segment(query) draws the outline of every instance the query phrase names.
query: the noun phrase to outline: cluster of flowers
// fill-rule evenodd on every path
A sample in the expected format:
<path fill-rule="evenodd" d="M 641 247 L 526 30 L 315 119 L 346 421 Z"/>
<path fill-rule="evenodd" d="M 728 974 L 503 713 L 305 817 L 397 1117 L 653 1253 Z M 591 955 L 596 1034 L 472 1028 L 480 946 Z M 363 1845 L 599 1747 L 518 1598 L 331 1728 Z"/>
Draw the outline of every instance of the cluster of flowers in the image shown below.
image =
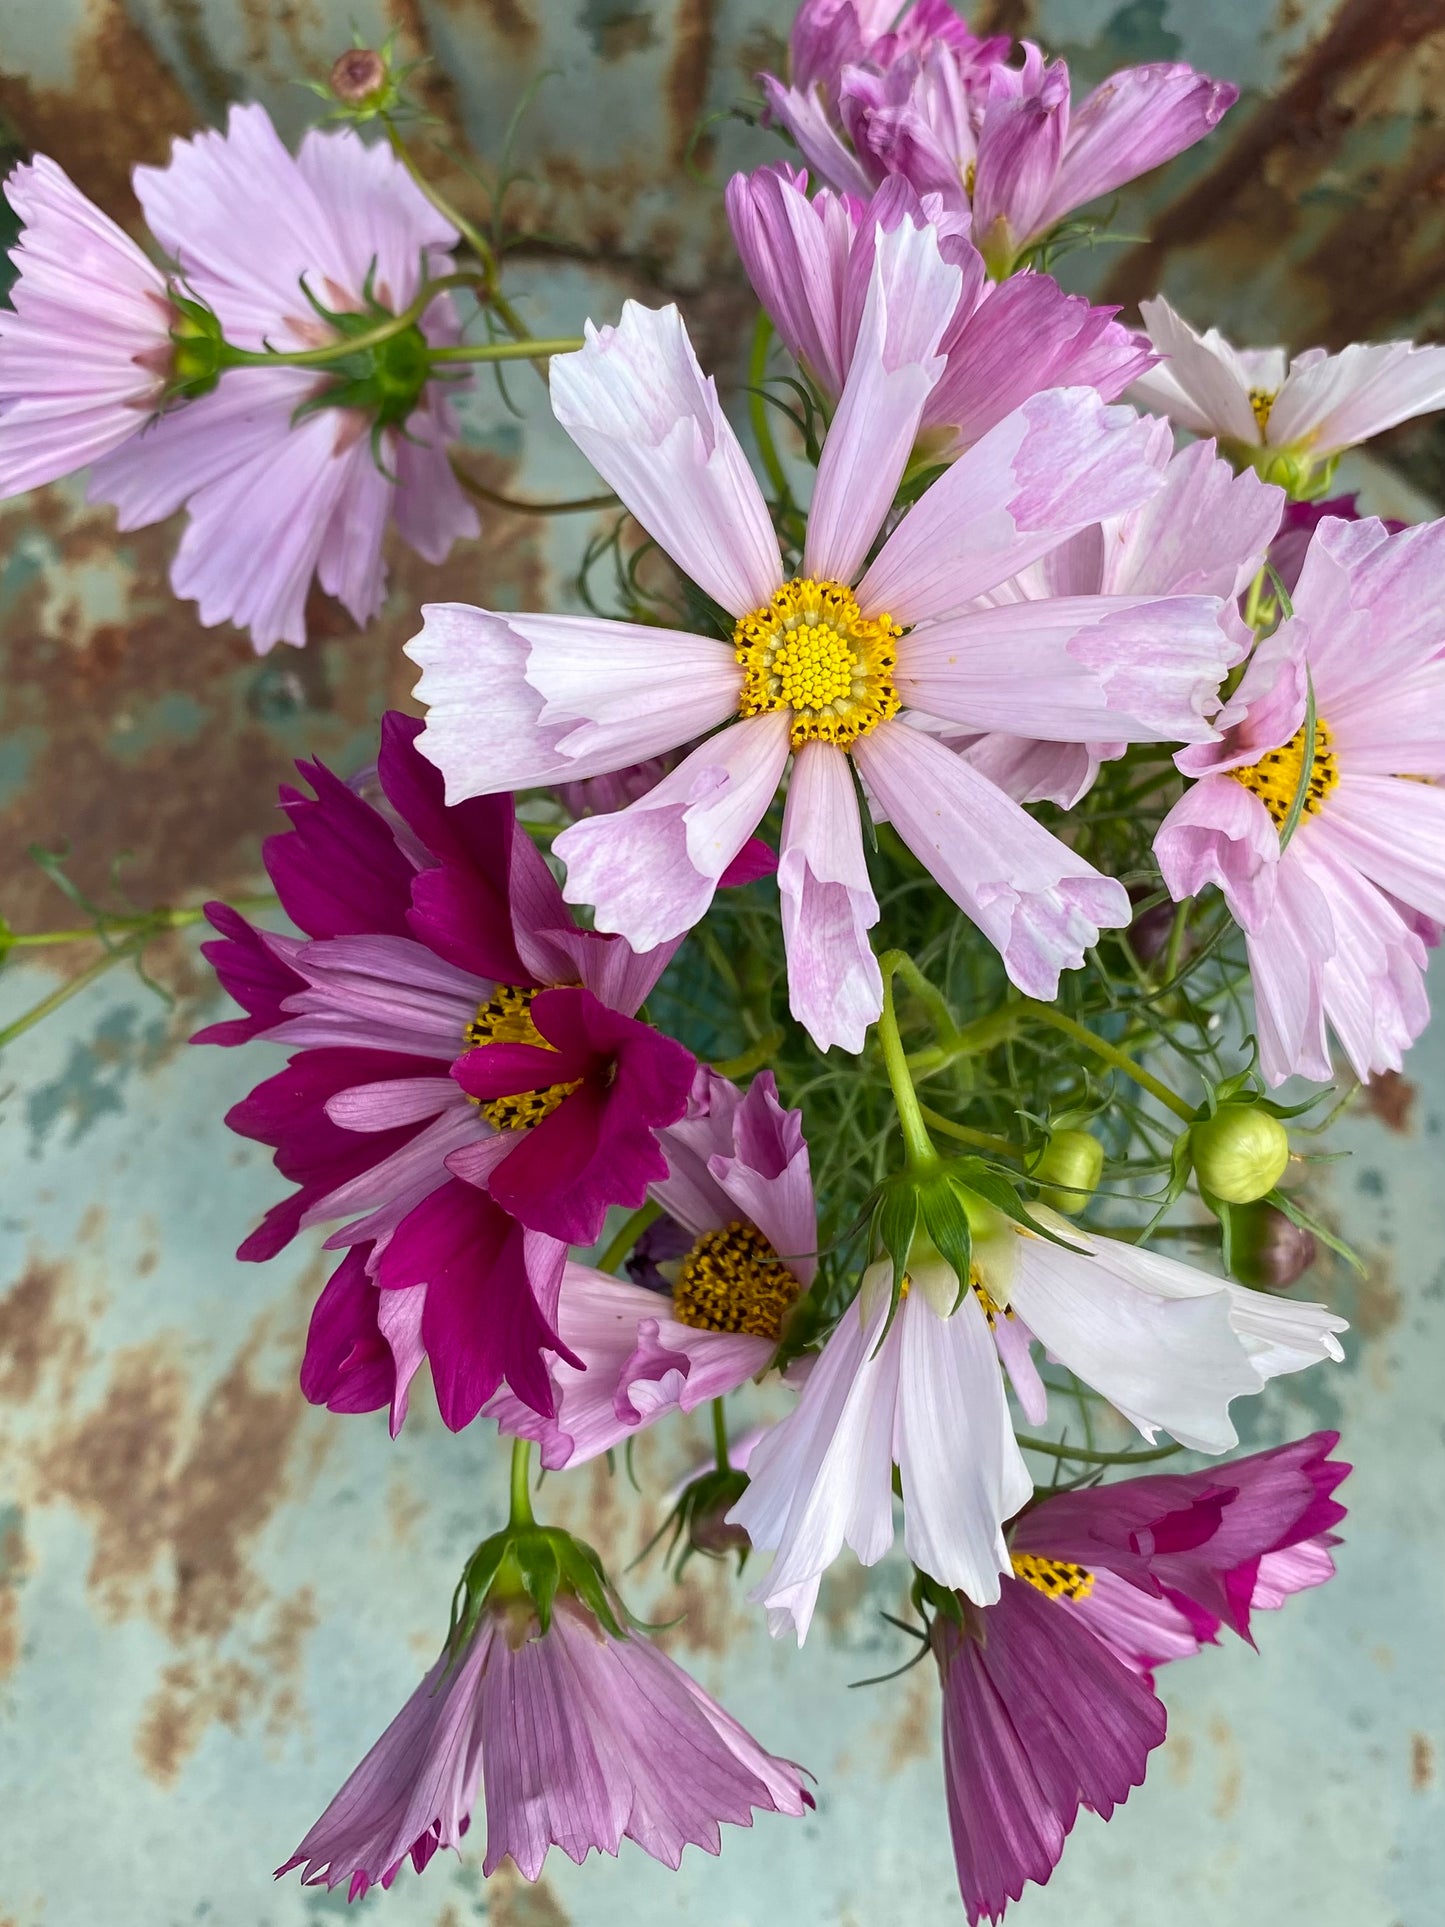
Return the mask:
<path fill-rule="evenodd" d="M 1236 93 L 1180 65 L 1124 71 L 1073 106 L 1065 64 L 974 36 L 943 1 L 806 0 L 793 31 L 790 82 L 762 76 L 769 114 L 803 158 L 735 177 L 725 203 L 743 265 L 809 400 L 800 424 L 816 473 L 805 516 L 775 448 L 767 498 L 675 311 L 634 304 L 549 364 L 554 416 L 687 586 L 696 627 L 433 604 L 410 645 L 427 720 L 386 716 L 376 767 L 347 781 L 312 763 L 264 857 L 293 936 L 212 904 L 209 958 L 241 1010 L 197 1041 L 282 1044 L 293 1055 L 228 1116 L 295 1188 L 240 1249 L 260 1261 L 319 1223 L 340 1257 L 314 1309 L 300 1380 L 312 1402 L 401 1424 L 423 1361 L 448 1428 L 486 1422 L 517 1442 L 511 1522 L 473 1554 L 438 1662 L 287 1864 L 354 1897 L 462 1839 L 481 1791 L 488 1871 L 635 1841 L 667 1865 L 760 1810 L 799 1815 L 813 1795 L 641 1633 L 590 1548 L 532 1517 L 527 1450 L 560 1471 L 785 1367 L 789 1413 L 689 1487 L 678 1518 L 698 1543 L 772 1554 L 750 1597 L 802 1642 L 826 1571 L 846 1547 L 871 1566 L 893 1545 L 899 1494 L 915 1604 L 941 1675 L 948 1810 L 968 1921 L 997 1920 L 1028 1880 L 1047 1880 L 1080 1807 L 1108 1817 L 1165 1734 L 1153 1672 L 1330 1576 L 1342 1465 L 1324 1433 L 1197 1472 L 1097 1479 L 1037 1490 L 1009 1406 L 1045 1426 L 1058 1370 L 1144 1435 L 1217 1458 L 1237 1445 L 1231 1402 L 1341 1354 L 1342 1319 L 1073 1222 L 1093 1199 L 1108 1136 L 1055 1115 L 1041 1149 L 942 1157 L 914 1087 L 891 989 L 910 959 L 878 950 L 877 835 L 952 901 L 1011 987 L 973 1026 L 1054 1023 L 1178 1114 L 1170 1202 L 1190 1179 L 1220 1220 L 1273 1199 L 1291 1153 L 1278 1084 L 1331 1077 L 1331 1034 L 1361 1079 L 1395 1066 L 1428 1017 L 1422 970 L 1445 916 L 1445 523 L 1396 530 L 1325 497 L 1339 452 L 1445 400 L 1445 348 L 1242 353 L 1152 301 L 1139 334 L 1043 271 L 1076 211 L 1201 139 Z M 457 430 L 440 384 L 462 337 L 448 291 L 457 236 L 392 150 L 345 131 L 309 135 L 293 162 L 255 107 L 136 178 L 167 276 L 41 159 L 6 189 L 24 221 L 14 315 L 0 315 L 0 487 L 13 492 L 82 466 L 128 527 L 188 507 L 175 587 L 267 644 L 300 640 L 313 575 L 362 621 L 379 606 L 385 521 L 430 557 L 476 527 L 448 457 Z M 1262 1085 L 1247 1071 L 1210 1088 L 1198 1109 L 1050 1002 L 1138 900 L 1075 847 L 1105 768 L 1143 747 L 1161 804 L 1151 846 L 1179 935 L 1210 884 L 1244 935 Z M 764 1051 L 731 1079 L 640 1014 L 719 891 L 774 891 L 791 1015 L 817 1052 L 882 1052 L 903 1156 L 868 1196 L 867 1249 L 848 1275 L 820 1230 L 802 1111 L 785 1106 Z M 619 1207 L 633 1214 L 601 1265 L 579 1262 Z M 970 1048 L 949 1016 L 937 1062 Z"/>

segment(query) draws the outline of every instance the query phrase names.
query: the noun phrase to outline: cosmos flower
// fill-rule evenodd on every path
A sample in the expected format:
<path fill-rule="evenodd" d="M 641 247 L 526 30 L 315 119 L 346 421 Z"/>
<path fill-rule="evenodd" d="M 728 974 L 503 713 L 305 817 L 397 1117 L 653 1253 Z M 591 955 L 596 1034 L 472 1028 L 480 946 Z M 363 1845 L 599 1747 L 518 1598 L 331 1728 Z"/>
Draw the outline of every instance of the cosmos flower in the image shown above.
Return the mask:
<path fill-rule="evenodd" d="M 504 1392 L 486 1408 L 505 1432 L 540 1441 L 542 1464 L 551 1469 L 582 1463 L 674 1410 L 685 1412 L 736 1389 L 769 1366 L 791 1307 L 814 1278 L 817 1236 L 814 1200 L 800 1112 L 782 1110 L 771 1073 L 758 1075 L 745 1094 L 707 1068 L 698 1069 L 687 1116 L 657 1134 L 667 1162 L 667 1176 L 650 1187 L 676 1248 L 650 1284 L 626 1281 L 583 1265 L 567 1265 L 558 1304 L 557 1331 L 580 1367 L 559 1359 L 550 1366 L 556 1393 L 555 1416 L 545 1418 Z"/>
<path fill-rule="evenodd" d="M 1192 432 L 1217 437 L 1233 456 L 1256 466 L 1271 479 L 1289 480 L 1404 421 L 1445 406 L 1445 347 L 1398 342 L 1350 345 L 1335 355 L 1315 347 L 1291 358 L 1283 348 L 1236 349 L 1214 328 L 1200 335 L 1160 297 L 1140 303 L 1147 331 L 1162 360 L 1135 383 L 1135 399 Z"/>
<path fill-rule="evenodd" d="M 1164 880 L 1177 899 L 1217 883 L 1246 936 L 1263 1073 L 1273 1085 L 1295 1072 L 1326 1080 L 1332 1075 L 1327 1031 L 1333 1031 L 1360 1078 L 1395 1068 L 1429 1016 L 1422 973 L 1434 925 L 1445 915 L 1445 759 L 1445 524 L 1431 523 L 1392 534 L 1377 520 L 1322 520 L 1313 536 L 1294 590 L 1293 612 L 1257 650 L 1224 718 L 1229 726 L 1221 743 L 1181 751 L 1175 761 L 1195 781 L 1165 819 L 1154 843 Z M 1280 839 L 1300 790 L 1301 809 L 1287 847 Z M 1311 687 L 1315 706 L 1313 742 L 1305 741 Z"/>
<path fill-rule="evenodd" d="M 866 934 L 878 915 L 865 860 L 854 771 L 920 861 L 998 949 L 1014 982 L 1047 998 L 1104 927 L 1128 921 L 1127 894 L 1053 837 L 961 758 L 904 723 L 909 707 L 979 730 L 1047 732 L 1058 741 L 1206 739 L 1209 703 L 1179 699 L 1178 662 L 1207 663 L 1211 693 L 1230 658 L 1213 596 L 1071 597 L 1020 607 L 985 606 L 989 591 L 1087 525 L 1137 507 L 1163 485 L 1148 451 L 1156 428 L 1075 388 L 1038 394 L 991 430 L 921 496 L 868 562 L 913 449 L 926 400 L 945 369 L 938 346 L 959 303 L 960 271 L 942 259 L 933 230 L 906 223 L 878 233 L 858 343 L 822 457 L 799 573 L 787 578 L 764 499 L 675 313 L 626 305 L 618 327 L 589 331 L 585 349 L 551 364 L 556 416 L 642 524 L 720 610 L 727 639 L 622 623 L 432 604 L 408 652 L 424 669 L 417 693 L 430 710 L 423 744 L 455 799 L 602 774 L 706 737 L 647 794 L 617 814 L 588 816 L 556 838 L 569 900 L 595 905 L 597 929 L 621 932 L 641 952 L 680 936 L 704 915 L 721 875 L 762 817 L 791 763 L 778 872 L 792 1008 L 819 1046 L 858 1049 L 881 1004 L 881 980 Z"/>
<path fill-rule="evenodd" d="M 991 1211 L 974 1232 L 972 1288 L 959 1301 L 953 1270 L 940 1262 L 917 1266 L 890 1325 L 889 1263 L 873 1265 L 803 1384 L 798 1403 L 753 1452 L 749 1489 L 731 1513 L 758 1548 L 776 1551 L 773 1567 L 751 1595 L 768 1609 L 772 1630 L 806 1634 L 822 1574 L 847 1543 L 866 1566 L 877 1562 L 893 1542 L 893 1466 L 902 1474 L 905 1549 L 921 1571 L 980 1605 L 995 1604 L 1009 1558 L 1003 1527 L 1033 1490 L 1011 1424 L 998 1361 L 1003 1360 L 1029 1418 L 1046 1416 L 1043 1389 L 1028 1355 L 1031 1340 L 1105 1398 L 1151 1442 L 1161 1428 L 1192 1449 L 1219 1454 L 1238 1442 L 1228 1409 L 1234 1398 L 1258 1393 L 1269 1379 L 1342 1354 L 1335 1335 L 1346 1323 L 1319 1306 L 1271 1298 L 1128 1244 L 1086 1233 L 1038 1205 L 1034 1215 L 1064 1243 L 1044 1238 Z"/>
<path fill-rule="evenodd" d="M 616 1855 L 623 1836 L 674 1870 L 687 1844 L 718 1854 L 721 1823 L 750 1826 L 754 1810 L 797 1816 L 814 1803 L 798 1768 L 765 1752 L 684 1670 L 640 1634 L 619 1637 L 599 1624 L 580 1601 L 564 1594 L 555 1601 L 547 1631 L 521 1606 L 488 1607 L 463 1654 L 446 1650 L 277 1875 L 301 1866 L 304 1885 L 345 1886 L 352 1901 L 374 1886 L 389 1887 L 408 1855 L 420 1873 L 439 1847 L 458 1848 L 481 1792 L 488 1830 L 482 1874 L 489 1877 L 509 1855 L 525 1879 L 536 1880 L 553 1845 L 580 1864 L 592 1850 Z"/>
<path fill-rule="evenodd" d="M 351 392 L 336 376 L 302 368 L 232 368 L 213 392 L 157 419 L 94 466 L 89 497 L 116 505 L 121 529 L 143 527 L 186 507 L 189 517 L 170 574 L 176 594 L 197 601 L 203 624 L 231 621 L 250 630 L 256 649 L 306 641 L 305 601 L 314 579 L 362 625 L 380 608 L 387 576 L 381 548 L 388 522 L 428 561 L 441 562 L 455 540 L 478 533 L 477 517 L 448 466 L 448 449 L 458 430 L 444 387 L 426 377 L 425 347 L 459 339 L 451 297 L 442 294 L 389 352 L 386 395 L 330 406 L 323 397 L 334 384 L 339 403 Z M 176 144 L 165 168 L 137 168 L 134 185 L 151 231 L 177 265 L 181 283 L 219 316 L 229 343 L 246 350 L 316 348 L 337 336 L 306 294 L 331 313 L 402 312 L 428 278 L 448 273 L 457 233 L 428 203 L 385 144 L 366 146 L 351 129 L 308 132 L 295 158 L 284 148 L 262 106 L 233 106 L 225 133 L 208 130 Z"/>
<path fill-rule="evenodd" d="M 1080 297 L 1066 295 L 1047 274 L 1021 272 L 1000 286 L 991 282 L 961 220 L 948 221 L 935 194 L 924 204 L 901 177 L 885 181 L 865 207 L 825 187 L 809 200 L 806 176 L 780 165 L 733 176 L 725 195 L 733 235 L 755 291 L 789 350 L 830 400 L 842 394 L 858 337 L 878 228 L 932 220 L 939 232 L 941 256 L 959 267 L 962 279 L 957 309 L 938 346 L 947 367 L 927 398 L 921 418 L 920 447 L 940 460 L 953 458 L 1035 393 L 1052 387 L 1087 386 L 1112 401 L 1152 362 L 1146 342 L 1113 319 L 1118 310 L 1094 307 Z"/>
<path fill-rule="evenodd" d="M 223 940 L 206 946 L 223 984 L 249 1014 L 203 1031 L 197 1039 L 231 1046 L 257 1039 L 288 1045 L 297 1054 L 229 1113 L 231 1128 L 276 1147 L 276 1167 L 298 1187 L 241 1246 L 239 1257 L 264 1260 L 305 1226 L 341 1219 L 327 1246 L 348 1252 L 315 1307 L 302 1377 L 308 1398 L 350 1411 L 391 1403 L 395 1430 L 404 1418 L 408 1381 L 427 1356 L 446 1424 L 465 1426 L 505 1380 L 522 1401 L 549 1410 L 553 1398 L 541 1348 L 559 1349 L 555 1309 L 569 1243 L 594 1241 L 610 1204 L 638 1205 L 667 1168 L 653 1130 L 682 1116 L 695 1069 L 690 1053 L 633 1017 L 670 957 L 668 948 L 640 960 L 622 940 L 577 930 L 531 840 L 515 830 L 509 796 L 447 808 L 436 771 L 414 748 L 419 724 L 395 713 L 384 718 L 375 807 L 317 763 L 305 768 L 316 794 L 282 793 L 293 830 L 266 843 L 266 865 L 300 939 L 258 930 L 221 905 L 210 912 Z"/>
<path fill-rule="evenodd" d="M 1351 1468 L 1329 1458 L 1339 1435 L 1325 1432 L 1197 1474 L 1150 1476 L 1048 1496 L 1024 1513 L 1010 1532 L 1010 1568 L 997 1601 L 981 1609 L 960 1599 L 933 1622 L 932 1641 L 942 1684 L 944 1769 L 958 1878 L 970 1926 L 998 1921 L 1028 1881 L 1047 1882 L 1082 1805 L 1106 1819 L 1145 1778 L 1148 1754 L 1165 1737 L 1165 1713 L 1153 1690 L 1152 1668 L 1196 1653 L 1226 1625 L 1249 1640 L 1251 1609 L 1277 1609 L 1287 1597 L 1333 1576 L 1333 1528 L 1346 1514 L 1332 1494 Z"/>

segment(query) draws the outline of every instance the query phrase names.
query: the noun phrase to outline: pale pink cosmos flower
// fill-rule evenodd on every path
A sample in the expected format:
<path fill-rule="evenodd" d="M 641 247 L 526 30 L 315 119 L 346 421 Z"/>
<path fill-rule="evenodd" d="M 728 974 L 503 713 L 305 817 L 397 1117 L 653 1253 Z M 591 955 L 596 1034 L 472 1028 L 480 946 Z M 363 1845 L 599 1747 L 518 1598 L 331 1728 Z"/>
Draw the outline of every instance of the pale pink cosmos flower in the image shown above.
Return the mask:
<path fill-rule="evenodd" d="M 587 1461 L 673 1411 L 687 1412 L 737 1389 L 770 1365 L 788 1315 L 816 1271 L 816 1211 L 800 1112 L 783 1110 L 770 1071 L 756 1077 L 745 1093 L 706 1067 L 698 1068 L 687 1116 L 656 1134 L 668 1164 L 668 1177 L 650 1187 L 681 1250 L 655 1273 L 657 1289 L 572 1262 L 565 1268 L 558 1305 L 558 1335 L 580 1366 L 554 1356 L 549 1368 L 555 1392 L 555 1416 L 545 1417 L 505 1390 L 485 1408 L 505 1433 L 539 1441 L 543 1466 L 555 1470 Z"/>
<path fill-rule="evenodd" d="M 230 621 L 250 630 L 256 649 L 306 641 L 305 603 L 313 578 L 362 624 L 379 609 L 387 580 L 381 545 L 389 521 L 427 561 L 441 562 L 455 540 L 478 533 L 478 519 L 451 472 L 447 451 L 458 430 L 445 390 L 434 381 L 422 389 L 403 429 L 386 428 L 374 460 L 369 419 L 359 409 L 323 407 L 293 423 L 293 414 L 326 383 L 314 370 L 245 368 L 229 371 L 214 392 L 163 416 L 95 466 L 90 498 L 115 504 L 121 529 L 139 528 L 187 507 L 188 521 L 170 575 L 176 594 L 196 600 L 204 625 Z M 295 158 L 283 146 L 262 106 L 234 106 L 225 133 L 210 130 L 176 143 L 168 166 L 135 170 L 135 189 L 153 234 L 178 264 L 179 280 L 217 313 L 229 342 L 246 350 L 315 348 L 333 335 L 305 298 L 301 282 L 331 311 L 361 311 L 367 289 L 392 313 L 408 306 L 426 276 L 449 272 L 456 232 L 429 204 L 385 145 L 365 146 L 352 130 L 308 132 Z M 456 312 L 445 294 L 430 305 L 420 327 L 435 346 L 458 339 Z"/>
<path fill-rule="evenodd" d="M 553 1845 L 580 1864 L 592 1850 L 616 1855 L 624 1836 L 674 1870 L 688 1844 L 718 1854 L 723 1823 L 750 1827 L 754 1810 L 797 1816 L 814 1803 L 798 1768 L 769 1754 L 674 1661 L 638 1633 L 621 1639 L 606 1631 L 577 1600 L 559 1596 L 545 1634 L 521 1610 L 489 1607 L 461 1657 L 446 1650 L 277 1875 L 301 1866 L 304 1885 L 346 1886 L 349 1900 L 392 1882 L 408 1855 L 420 1873 L 439 1847 L 459 1848 L 480 1791 L 486 1814 L 485 1877 L 510 1856 L 525 1879 L 536 1880 Z"/>
<path fill-rule="evenodd" d="M 1327 1031 L 1333 1031 L 1360 1078 L 1394 1068 L 1427 1021 L 1426 942 L 1445 913 L 1445 522 L 1389 533 L 1380 522 L 1324 519 L 1312 539 L 1293 594 L 1293 614 L 1258 648 L 1223 720 L 1230 725 L 1222 743 L 1180 752 L 1175 761 L 1195 782 L 1166 817 L 1154 844 L 1165 882 L 1178 899 L 1217 883 L 1246 935 L 1262 1070 L 1272 1085 L 1297 1072 L 1324 1080 L 1332 1075 Z M 1280 838 L 1301 783 L 1305 799 L 1287 848 Z M 1304 737 L 1310 684 L 1317 705 L 1312 756 Z"/>
<path fill-rule="evenodd" d="M 775 1635 L 793 1625 L 801 1642 L 808 1631 L 822 1574 L 848 1544 L 864 1566 L 878 1562 L 894 1541 L 892 1468 L 902 1475 L 905 1550 L 922 1571 L 982 1606 L 996 1603 L 1009 1560 L 1003 1526 L 1029 1497 L 1033 1486 L 1014 1436 L 999 1365 L 1002 1358 L 1027 1416 L 1036 1424 L 1047 1415 L 1046 1393 L 1029 1356 L 1032 1341 L 1103 1396 L 1151 1442 L 1160 1429 L 1191 1449 L 1217 1455 L 1238 1442 L 1228 1409 L 1234 1398 L 1258 1393 L 1269 1379 L 1342 1355 L 1336 1334 L 1347 1326 L 1321 1306 L 1272 1298 L 1128 1244 L 1087 1233 L 1036 1205 L 1035 1217 L 1065 1243 L 1040 1237 L 996 1213 L 974 1239 L 972 1288 L 959 1301 L 955 1275 L 942 1263 L 919 1265 L 889 1324 L 891 1265 L 874 1264 L 804 1382 L 797 1406 L 754 1448 L 748 1490 L 729 1513 L 758 1548 L 776 1551 L 772 1568 L 750 1596 L 765 1606 Z"/>
<path fill-rule="evenodd" d="M 881 979 L 866 934 L 879 915 L 865 860 L 853 768 L 907 845 L 998 949 L 1015 984 L 1046 998 L 1104 928 L 1128 921 L 1127 893 L 1061 844 L 962 758 L 905 724 L 912 707 L 976 730 L 1038 733 L 1041 712 L 1057 741 L 1209 739 L 1214 698 L 1180 700 L 1179 661 L 1210 664 L 1204 681 L 1215 687 L 1230 659 L 1214 596 L 1078 596 L 1014 607 L 984 607 L 986 594 L 1083 527 L 1139 506 L 1163 485 L 1149 449 L 1156 428 L 1078 388 L 1043 392 L 994 427 L 934 483 L 871 555 L 912 452 L 928 397 L 945 371 L 939 345 L 959 302 L 960 270 L 943 260 L 932 229 L 879 230 L 858 343 L 821 460 L 799 576 L 787 581 L 766 503 L 675 312 L 626 305 L 618 327 L 589 331 L 585 349 L 551 364 L 556 416 L 646 530 L 732 622 L 732 640 L 624 623 L 433 604 L 408 651 L 424 670 L 417 692 L 430 711 L 422 748 L 443 771 L 453 798 L 604 774 L 706 736 L 653 790 L 623 811 L 576 822 L 557 839 L 569 900 L 594 904 L 597 924 L 645 951 L 687 931 L 706 912 L 721 875 L 765 813 L 792 762 L 778 873 L 793 1012 L 820 1045 L 858 1049 L 881 1004 Z"/>
<path fill-rule="evenodd" d="M 122 230 L 81 193 L 55 161 L 41 155 L 13 170 L 3 191 L 23 227 L 12 257 L 18 274 L 10 294 L 13 311 L 0 307 L 0 497 L 20 494 L 86 466 L 136 435 L 160 405 L 174 350 L 168 333 L 175 317 L 164 277 Z"/>
<path fill-rule="evenodd" d="M 1140 405 L 1166 415 L 1181 428 L 1218 438 L 1264 469 L 1275 456 L 1322 462 L 1407 420 L 1445 406 L 1445 346 L 1417 346 L 1406 341 L 1352 345 L 1333 355 L 1317 347 L 1290 357 L 1284 348 L 1237 349 L 1214 328 L 1200 335 L 1162 297 L 1140 303 L 1146 328 L 1162 362 L 1135 382 L 1134 396 Z"/>
<path fill-rule="evenodd" d="M 945 214 L 938 195 L 922 201 L 902 178 L 887 179 L 866 206 L 824 187 L 809 200 L 806 175 L 779 165 L 732 177 L 725 194 L 733 235 L 753 287 L 786 346 L 830 400 L 841 395 L 857 343 L 878 229 L 932 221 L 939 233 L 942 257 L 958 266 L 962 277 L 958 305 L 938 347 L 948 365 L 926 401 L 921 424 L 923 448 L 940 459 L 953 458 L 1035 393 L 1053 387 L 1086 385 L 1112 401 L 1153 361 L 1146 341 L 1114 320 L 1118 310 L 1094 307 L 1081 297 L 1066 295 L 1049 275 L 1026 271 L 999 285 L 989 280 L 981 257 L 967 237 L 967 219 Z"/>

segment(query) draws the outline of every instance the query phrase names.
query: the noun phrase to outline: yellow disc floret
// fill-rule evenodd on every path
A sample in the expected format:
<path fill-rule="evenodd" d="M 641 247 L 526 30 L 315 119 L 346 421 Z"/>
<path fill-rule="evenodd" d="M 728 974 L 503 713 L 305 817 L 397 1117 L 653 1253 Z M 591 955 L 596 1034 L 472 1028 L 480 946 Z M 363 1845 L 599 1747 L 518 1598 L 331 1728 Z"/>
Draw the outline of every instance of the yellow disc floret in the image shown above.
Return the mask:
<path fill-rule="evenodd" d="M 887 614 L 865 619 L 851 590 L 839 583 L 796 578 L 779 589 L 766 606 L 737 620 L 734 633 L 737 660 L 744 670 L 738 708 L 745 718 L 784 709 L 794 712 L 790 738 L 794 749 L 817 739 L 845 748 L 898 712 L 901 704 L 892 682 L 901 629 Z"/>
<path fill-rule="evenodd" d="M 546 1050 L 555 1049 L 540 1033 L 531 1018 L 531 1005 L 538 992 L 536 988 L 498 984 L 489 1000 L 481 1005 L 463 1032 L 464 1047 L 469 1050 L 493 1043 L 522 1043 Z M 523 1130 L 540 1122 L 580 1086 L 580 1079 L 486 1100 L 471 1098 L 488 1122 L 499 1131 Z"/>
<path fill-rule="evenodd" d="M 1010 1558 L 1014 1576 L 1054 1599 L 1076 1601 L 1086 1599 L 1095 1585 L 1092 1571 L 1078 1564 L 1029 1553 L 1013 1553 Z"/>
<path fill-rule="evenodd" d="M 1261 440 L 1265 440 L 1272 407 L 1277 397 L 1276 392 L 1260 389 L 1250 389 L 1248 398 Z"/>
<path fill-rule="evenodd" d="M 1257 763 L 1228 772 L 1263 803 L 1277 828 L 1284 826 L 1301 781 L 1306 751 L 1304 726 L 1285 744 L 1266 753 Z M 1306 783 L 1302 816 L 1315 815 L 1340 778 L 1330 730 L 1322 719 L 1315 720 L 1314 751 Z"/>
<path fill-rule="evenodd" d="M 673 1291 L 672 1314 L 682 1324 L 705 1330 L 751 1334 L 774 1340 L 780 1336 L 785 1318 L 800 1290 L 799 1282 L 757 1227 L 739 1220 L 702 1235 L 683 1259 Z"/>

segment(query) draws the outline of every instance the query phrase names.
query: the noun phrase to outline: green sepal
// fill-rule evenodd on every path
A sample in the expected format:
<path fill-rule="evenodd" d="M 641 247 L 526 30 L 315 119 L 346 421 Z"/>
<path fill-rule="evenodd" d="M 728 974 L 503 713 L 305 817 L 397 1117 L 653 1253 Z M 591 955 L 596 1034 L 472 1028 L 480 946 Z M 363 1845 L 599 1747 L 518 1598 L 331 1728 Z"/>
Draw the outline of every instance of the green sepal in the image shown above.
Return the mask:
<path fill-rule="evenodd" d="M 917 1180 L 906 1170 L 885 1182 L 874 1213 L 873 1230 L 875 1247 L 887 1255 L 892 1264 L 890 1321 L 900 1299 L 909 1255 L 917 1230 L 921 1213 L 920 1186 Z"/>
<path fill-rule="evenodd" d="M 1264 1201 L 1276 1207 L 1298 1227 L 1309 1232 L 1346 1262 L 1361 1277 L 1368 1276 L 1368 1269 L 1357 1252 L 1311 1213 L 1305 1210 L 1287 1194 L 1277 1188 L 1268 1194 Z"/>
<path fill-rule="evenodd" d="M 225 368 L 225 343 L 221 320 L 207 304 L 181 291 L 173 281 L 166 290 L 174 318 L 169 333 L 172 346 L 171 369 L 164 389 L 161 408 L 194 400 L 214 391 Z"/>
<path fill-rule="evenodd" d="M 1062 1248 L 1076 1250 L 1075 1246 L 1033 1216 L 1014 1184 L 997 1169 L 974 1157 L 965 1157 L 950 1161 L 948 1169 L 951 1180 L 966 1196 L 971 1194 L 1035 1235 Z"/>
<path fill-rule="evenodd" d="M 972 1267 L 972 1230 L 963 1189 L 946 1174 L 929 1180 L 923 1187 L 920 1202 L 924 1228 L 939 1254 L 954 1273 L 958 1287 L 953 1310 L 962 1303 L 970 1283 Z"/>

